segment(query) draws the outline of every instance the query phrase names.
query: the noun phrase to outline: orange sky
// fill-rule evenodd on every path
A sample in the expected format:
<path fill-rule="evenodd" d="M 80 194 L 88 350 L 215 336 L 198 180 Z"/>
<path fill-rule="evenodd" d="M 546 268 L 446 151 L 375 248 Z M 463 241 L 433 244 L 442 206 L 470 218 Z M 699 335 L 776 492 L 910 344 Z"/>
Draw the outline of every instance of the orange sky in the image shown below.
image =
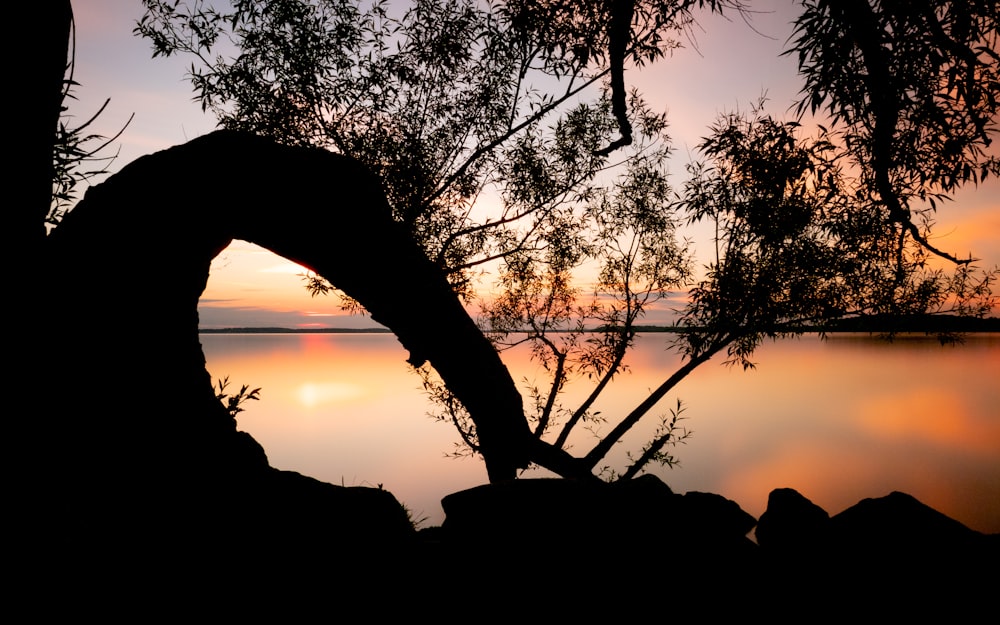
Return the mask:
<path fill-rule="evenodd" d="M 753 1 L 755 32 L 737 18 L 731 21 L 710 15 L 696 34 L 698 51 L 689 46 L 648 69 L 627 72 L 625 80 L 645 93 L 649 102 L 668 111 L 676 154 L 672 168 L 675 186 L 679 186 L 685 162 L 716 115 L 738 108 L 745 109 L 766 92 L 771 113 L 780 116 L 792 105 L 799 87 L 793 58 L 779 56 L 790 33 L 795 3 L 790 0 Z M 88 119 L 108 97 L 111 103 L 92 129 L 102 134 L 112 136 L 134 112 L 135 117 L 118 142 L 119 156 L 110 168 L 112 172 L 143 154 L 178 144 L 214 129 L 214 119 L 202 113 L 184 76 L 189 62 L 185 59 L 151 59 L 149 46 L 130 33 L 143 8 L 137 0 L 89 0 L 74 3 L 77 43 L 75 80 L 81 84 L 69 111 L 80 119 Z M 239 326 L 368 326 L 369 320 L 342 316 L 336 297 L 311 298 L 303 287 L 296 267 L 255 247 L 238 242 L 217 259 L 201 306 L 202 327 Z M 937 244 L 962 256 L 971 252 L 987 266 L 1000 265 L 1000 184 L 993 179 L 978 189 L 967 190 L 938 214 Z"/>

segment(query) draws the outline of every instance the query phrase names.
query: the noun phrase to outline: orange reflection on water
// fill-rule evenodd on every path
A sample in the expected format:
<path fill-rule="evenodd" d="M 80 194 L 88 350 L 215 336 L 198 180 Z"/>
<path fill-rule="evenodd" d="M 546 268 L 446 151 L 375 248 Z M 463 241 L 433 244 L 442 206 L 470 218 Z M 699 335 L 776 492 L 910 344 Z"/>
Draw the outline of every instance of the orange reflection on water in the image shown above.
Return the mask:
<path fill-rule="evenodd" d="M 408 354 L 391 334 L 287 334 L 211 335 L 201 335 L 209 370 L 215 379 L 229 375 L 232 385 L 248 384 L 262 389 L 260 402 L 251 402 L 237 419 L 239 429 L 250 432 L 263 446 L 273 467 L 299 472 L 335 484 L 375 486 L 381 484 L 390 489 L 419 516 L 435 515 L 434 522 L 441 522 L 439 501 L 445 494 L 481 483 L 487 478 L 480 462 L 459 462 L 445 458 L 443 453 L 453 448 L 457 436 L 451 427 L 433 422 L 426 414 L 430 408 L 419 379 L 405 362 Z"/>
<path fill-rule="evenodd" d="M 854 448 L 814 440 L 811 444 L 791 443 L 771 450 L 768 456 L 743 466 L 737 471 L 722 478 L 719 483 L 719 492 L 736 501 L 740 502 L 746 511 L 758 518 L 766 508 L 766 496 L 772 490 L 778 488 L 793 488 L 833 515 L 865 497 L 878 496 L 892 491 L 878 483 L 883 471 L 880 459 Z M 904 490 L 902 486 L 896 486 L 895 490 Z"/>
<path fill-rule="evenodd" d="M 693 437 L 673 450 L 681 466 L 654 470 L 676 492 L 695 490 L 719 493 L 734 500 L 755 517 L 762 514 L 771 489 L 792 486 L 833 515 L 864 498 L 900 490 L 980 531 L 1000 532 L 1000 393 L 993 379 L 1000 348 L 1000 336 L 977 338 L 958 348 L 943 348 L 932 341 L 900 341 L 892 346 L 865 338 L 843 337 L 823 343 L 813 336 L 761 346 L 756 370 L 745 372 L 712 362 L 698 369 L 652 412 L 660 415 L 682 398 Z M 405 361 L 407 354 L 391 334 L 286 334 L 282 335 L 202 335 L 212 376 L 230 376 L 232 385 L 262 386 L 261 399 L 238 416 L 238 424 L 263 444 L 272 465 L 338 484 L 381 484 L 432 524 L 442 522 L 441 497 L 486 481 L 482 462 L 447 458 L 459 438 L 451 426 L 428 419 L 429 404 L 418 380 Z M 641 335 L 632 362 L 632 373 L 617 379 L 610 394 L 594 407 L 610 420 L 605 430 L 628 412 L 676 368 L 680 356 L 666 349 L 669 335 Z M 644 422 L 607 459 L 617 470 L 626 466 L 626 451 L 635 452 L 652 435 L 653 422 Z M 515 380 L 543 373 L 523 350 L 503 354 Z M 577 454 L 587 451 L 595 440 L 585 431 L 573 440 Z M 577 399 L 587 392 L 585 380 L 568 389 Z"/>
<path fill-rule="evenodd" d="M 308 382 L 299 385 L 296 393 L 299 403 L 304 407 L 310 409 L 325 405 L 346 403 L 350 401 L 363 399 L 366 395 L 365 389 L 359 385 L 336 382 Z"/>
<path fill-rule="evenodd" d="M 897 394 L 875 397 L 861 404 L 857 423 L 873 436 L 894 440 L 908 440 L 939 448 L 951 448 L 966 454 L 980 454 L 989 456 L 996 453 L 997 441 L 1000 441 L 1000 420 L 984 418 L 982 414 L 976 415 L 965 396 L 952 389 L 936 388 L 916 388 L 901 396 Z"/>
<path fill-rule="evenodd" d="M 756 356 L 760 367 L 747 373 L 710 363 L 679 385 L 676 395 L 684 399 L 694 436 L 676 450 L 681 468 L 655 471 L 677 491 L 700 490 L 725 494 L 757 517 L 766 507 L 767 494 L 774 488 L 792 487 L 834 515 L 863 498 L 877 497 L 899 489 L 981 531 L 1000 532 L 1000 388 L 993 381 L 1000 349 L 1000 337 L 979 335 L 959 347 L 943 347 L 932 339 L 903 337 L 892 345 L 865 337 L 839 337 L 823 343 L 815 336 L 763 345 Z"/>

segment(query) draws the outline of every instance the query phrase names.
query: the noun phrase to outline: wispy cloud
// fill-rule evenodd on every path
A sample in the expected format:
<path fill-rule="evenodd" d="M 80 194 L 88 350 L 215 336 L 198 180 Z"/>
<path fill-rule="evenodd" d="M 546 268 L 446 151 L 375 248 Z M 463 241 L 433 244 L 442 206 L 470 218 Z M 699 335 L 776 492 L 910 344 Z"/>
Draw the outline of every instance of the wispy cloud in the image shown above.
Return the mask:
<path fill-rule="evenodd" d="M 366 315 L 342 313 L 330 313 L 296 310 L 282 310 L 259 306 L 240 306 L 228 305 L 223 301 L 202 302 L 199 305 L 199 327 L 203 329 L 219 329 L 239 327 L 272 327 L 312 329 L 325 328 L 347 328 L 352 329 L 382 327 Z"/>
<path fill-rule="evenodd" d="M 307 273 L 309 271 L 300 265 L 289 262 L 286 262 L 259 269 L 258 272 L 263 273 L 291 274 L 294 275 Z"/>

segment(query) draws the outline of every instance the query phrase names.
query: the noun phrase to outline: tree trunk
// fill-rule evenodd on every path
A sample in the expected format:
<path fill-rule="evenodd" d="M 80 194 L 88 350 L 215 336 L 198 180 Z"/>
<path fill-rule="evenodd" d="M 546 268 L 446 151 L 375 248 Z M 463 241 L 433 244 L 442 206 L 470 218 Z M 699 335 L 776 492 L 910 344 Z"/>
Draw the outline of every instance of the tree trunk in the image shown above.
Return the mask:
<path fill-rule="evenodd" d="M 17 26 L 18 36 L 9 38 L 8 42 L 17 46 L 17 50 L 8 55 L 7 79 L 10 89 L 6 104 L 8 118 L 14 121 L 8 129 L 14 136 L 8 151 L 16 157 L 7 161 L 7 179 L 10 183 L 6 190 L 9 204 L 5 212 L 7 242 L 4 247 L 15 251 L 23 263 L 26 253 L 36 258 L 45 237 L 44 221 L 50 206 L 53 176 L 53 145 L 62 105 L 63 81 L 68 59 L 68 45 L 72 19 L 70 0 L 52 0 L 45 2 L 18 3 L 10 8 L 9 23 Z"/>
<path fill-rule="evenodd" d="M 246 134 L 220 131 L 168 150 L 141 158 L 90 191 L 49 238 L 49 274 L 56 285 L 51 349 L 67 355 L 62 365 L 72 378 L 60 391 L 64 413 L 58 426 L 65 434 L 62 456 L 78 466 L 97 467 L 102 480 L 123 466 L 135 466 L 165 488 L 203 478 L 205 471 L 224 474 L 243 461 L 254 463 L 253 454 L 242 457 L 233 421 L 216 400 L 198 340 L 197 301 L 207 282 L 210 261 L 235 238 L 253 242 L 315 271 L 362 304 L 376 320 L 392 329 L 415 362 L 429 361 L 474 419 L 491 480 L 513 479 L 518 468 L 527 466 L 532 442 L 519 394 L 506 367 L 459 302 L 444 275 L 394 221 L 377 179 L 352 160 L 321 150 L 285 147 Z"/>
<path fill-rule="evenodd" d="M 5 343 L 8 366 L 5 373 L 8 392 L 5 425 L 5 492 L 7 496 L 7 554 L 10 570 L 17 570 L 21 579 L 33 579 L 45 563 L 44 543 L 32 539 L 48 540 L 57 523 L 52 509 L 53 493 L 48 490 L 58 472 L 54 468 L 44 404 L 49 390 L 49 372 L 58 367 L 38 339 L 47 329 L 38 316 L 45 306 L 38 299 L 46 278 L 41 262 L 45 240 L 45 220 L 52 198 L 54 140 L 62 104 L 63 80 L 67 64 L 72 12 L 69 0 L 16 3 L 7 7 L 6 22 L 17 30 L 5 38 L 7 65 L 5 111 L 10 121 L 8 151 L 13 156 L 5 161 L 5 198 L 2 235 L 5 287 L 9 336 Z"/>

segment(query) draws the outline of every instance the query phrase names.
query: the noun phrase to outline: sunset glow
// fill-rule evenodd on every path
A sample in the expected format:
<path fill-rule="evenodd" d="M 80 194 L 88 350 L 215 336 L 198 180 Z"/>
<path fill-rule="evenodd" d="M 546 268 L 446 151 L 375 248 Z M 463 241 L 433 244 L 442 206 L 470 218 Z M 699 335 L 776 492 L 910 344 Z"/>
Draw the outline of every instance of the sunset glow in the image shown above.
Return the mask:
<path fill-rule="evenodd" d="M 674 450 L 681 466 L 654 470 L 675 492 L 702 491 L 724 494 L 756 518 L 764 511 L 771 488 L 794 487 L 833 515 L 864 498 L 902 490 L 979 531 L 1000 532 L 1000 390 L 1000 339 L 995 333 L 951 348 L 923 338 L 882 344 L 866 336 L 836 336 L 825 342 L 812 335 L 764 345 L 752 357 L 758 369 L 722 367 L 723 354 L 694 372 L 655 408 L 662 416 L 681 402 L 691 438 Z M 443 495 L 488 481 L 481 459 L 446 458 L 460 448 L 454 427 L 428 417 L 433 410 L 418 377 L 406 363 L 407 354 L 394 335 L 382 333 L 204 334 L 200 337 L 213 380 L 229 377 L 235 386 L 261 387 L 261 397 L 236 418 L 239 426 L 263 445 L 271 465 L 336 484 L 384 486 L 430 525 L 444 520 L 439 503 Z M 753 29 L 740 20 L 708 16 L 681 50 L 648 67 L 626 69 L 626 84 L 641 91 L 654 110 L 668 110 L 674 150 L 670 164 L 672 186 L 680 189 L 697 146 L 719 114 L 747 109 L 765 95 L 767 113 L 789 119 L 801 89 L 794 56 L 781 56 L 792 33 L 793 2 L 771 2 L 768 10 L 754 15 Z M 217 122 L 199 106 L 187 77 L 189 58 L 151 59 L 150 44 L 131 35 L 143 3 L 112 0 L 75 2 L 76 82 L 70 113 L 77 120 L 89 119 L 109 97 L 110 105 L 87 131 L 114 137 L 134 112 L 135 118 L 111 147 L 119 156 L 107 167 L 112 174 L 136 158 L 212 132 Z M 314 296 L 306 289 L 306 269 L 251 243 L 236 240 L 214 259 L 198 309 L 200 328 L 369 329 L 379 327 L 369 315 L 350 313 L 335 294 Z M 1000 268 L 1000 180 L 990 178 L 938 206 L 931 243 L 961 258 L 974 256 L 980 268 Z M 681 364 L 682 358 L 668 344 L 672 334 L 646 333 L 627 362 L 631 373 L 620 375 L 593 408 L 612 424 L 628 413 Z M 529 385 L 548 383 L 548 373 L 521 347 L 501 354 L 525 398 Z M 618 470 L 653 434 L 655 423 L 642 422 L 606 458 Z M 689 294 L 683 287 L 652 307 L 639 325 L 669 325 Z M 714 255 L 714 229 L 696 222 L 680 234 L 694 239 L 700 272 Z M 491 298 L 495 274 L 484 274 L 467 306 L 474 317 Z M 584 452 L 594 444 L 594 433 L 578 429 L 569 440 L 572 454 Z M 580 303 L 591 299 L 596 272 L 591 267 L 579 275 Z M 589 393 L 588 379 L 571 381 L 563 399 L 569 405 Z M 332 209 L 364 210 L 347 202 L 349 189 L 328 189 Z M 498 214 L 496 198 L 488 198 L 473 210 Z M 191 172 L 194 186 L 210 184 L 211 172 Z M 392 255 L 393 250 L 372 246 L 362 256 Z M 354 233 L 330 232 L 331 247 Z M 125 300 L 119 315 L 142 315 Z M 408 315 L 421 301 L 398 301 Z M 951 269 L 953 265 L 935 257 L 930 266 Z"/>
<path fill-rule="evenodd" d="M 719 114 L 748 107 L 766 94 L 769 113 L 786 118 L 801 88 L 793 56 L 780 56 L 792 31 L 794 3 L 776 3 L 754 15 L 754 32 L 740 20 L 705 15 L 691 40 L 665 60 L 642 69 L 630 69 L 626 74 L 628 83 L 643 92 L 654 109 L 667 110 L 676 157 L 671 167 L 674 188 L 678 188 L 684 176 L 684 163 L 696 156 L 695 147 Z M 148 43 L 130 34 L 143 9 L 139 3 L 124 7 L 114 0 L 95 0 L 75 6 L 77 53 L 76 79 L 81 83 L 71 110 L 77 117 L 89 116 L 109 97 L 108 110 L 95 121 L 94 131 L 111 137 L 134 111 L 135 118 L 119 141 L 120 154 L 110 168 L 112 172 L 141 155 L 188 140 L 215 128 L 215 121 L 201 111 L 185 78 L 188 67 L 183 59 L 152 59 Z M 313 298 L 305 291 L 298 266 L 244 242 L 236 242 L 213 263 L 212 277 L 202 303 L 202 327 L 282 326 L 287 327 L 371 327 L 371 321 L 342 313 L 335 297 Z M 1000 266 L 1000 181 L 990 178 L 977 188 L 965 189 L 938 210 L 935 244 L 962 257 L 971 253 L 983 267 Z M 699 232 L 696 239 L 703 259 L 709 251 L 710 238 Z M 326 320 L 308 319 L 308 312 L 330 315 Z"/>
<path fill-rule="evenodd" d="M 904 491 L 983 532 L 1000 529 L 1000 435 L 994 408 L 1000 398 L 982 358 L 999 353 L 996 335 L 953 349 L 929 340 L 891 346 L 866 337 L 820 341 L 816 336 L 764 345 L 755 372 L 736 371 L 713 362 L 699 369 L 655 410 L 664 413 L 679 397 L 687 408 L 685 425 L 694 435 L 674 450 L 681 466 L 653 471 L 677 492 L 716 492 L 734 500 L 755 517 L 763 512 L 771 489 L 791 486 L 834 515 L 864 498 L 882 496 L 894 490 Z M 331 335 L 202 335 L 212 375 L 263 387 L 261 399 L 239 416 L 238 423 L 264 445 L 272 464 L 336 483 L 383 483 L 407 504 L 436 522 L 441 521 L 439 499 L 446 493 L 480 484 L 486 477 L 481 461 L 448 459 L 458 436 L 450 425 L 426 417 L 431 408 L 417 378 L 405 363 L 406 353 L 391 334 Z M 630 374 L 621 376 L 596 408 L 612 423 L 623 416 L 676 366 L 680 358 L 666 348 L 667 334 L 642 334 Z M 523 349 L 504 353 L 504 359 L 516 380 L 544 380 L 543 373 Z M 652 423 L 645 423 L 607 460 L 614 464 L 652 432 Z M 577 380 L 566 392 L 571 405 L 588 388 L 586 380 Z M 583 452 L 596 441 L 588 434 L 572 438 L 575 452 Z"/>

